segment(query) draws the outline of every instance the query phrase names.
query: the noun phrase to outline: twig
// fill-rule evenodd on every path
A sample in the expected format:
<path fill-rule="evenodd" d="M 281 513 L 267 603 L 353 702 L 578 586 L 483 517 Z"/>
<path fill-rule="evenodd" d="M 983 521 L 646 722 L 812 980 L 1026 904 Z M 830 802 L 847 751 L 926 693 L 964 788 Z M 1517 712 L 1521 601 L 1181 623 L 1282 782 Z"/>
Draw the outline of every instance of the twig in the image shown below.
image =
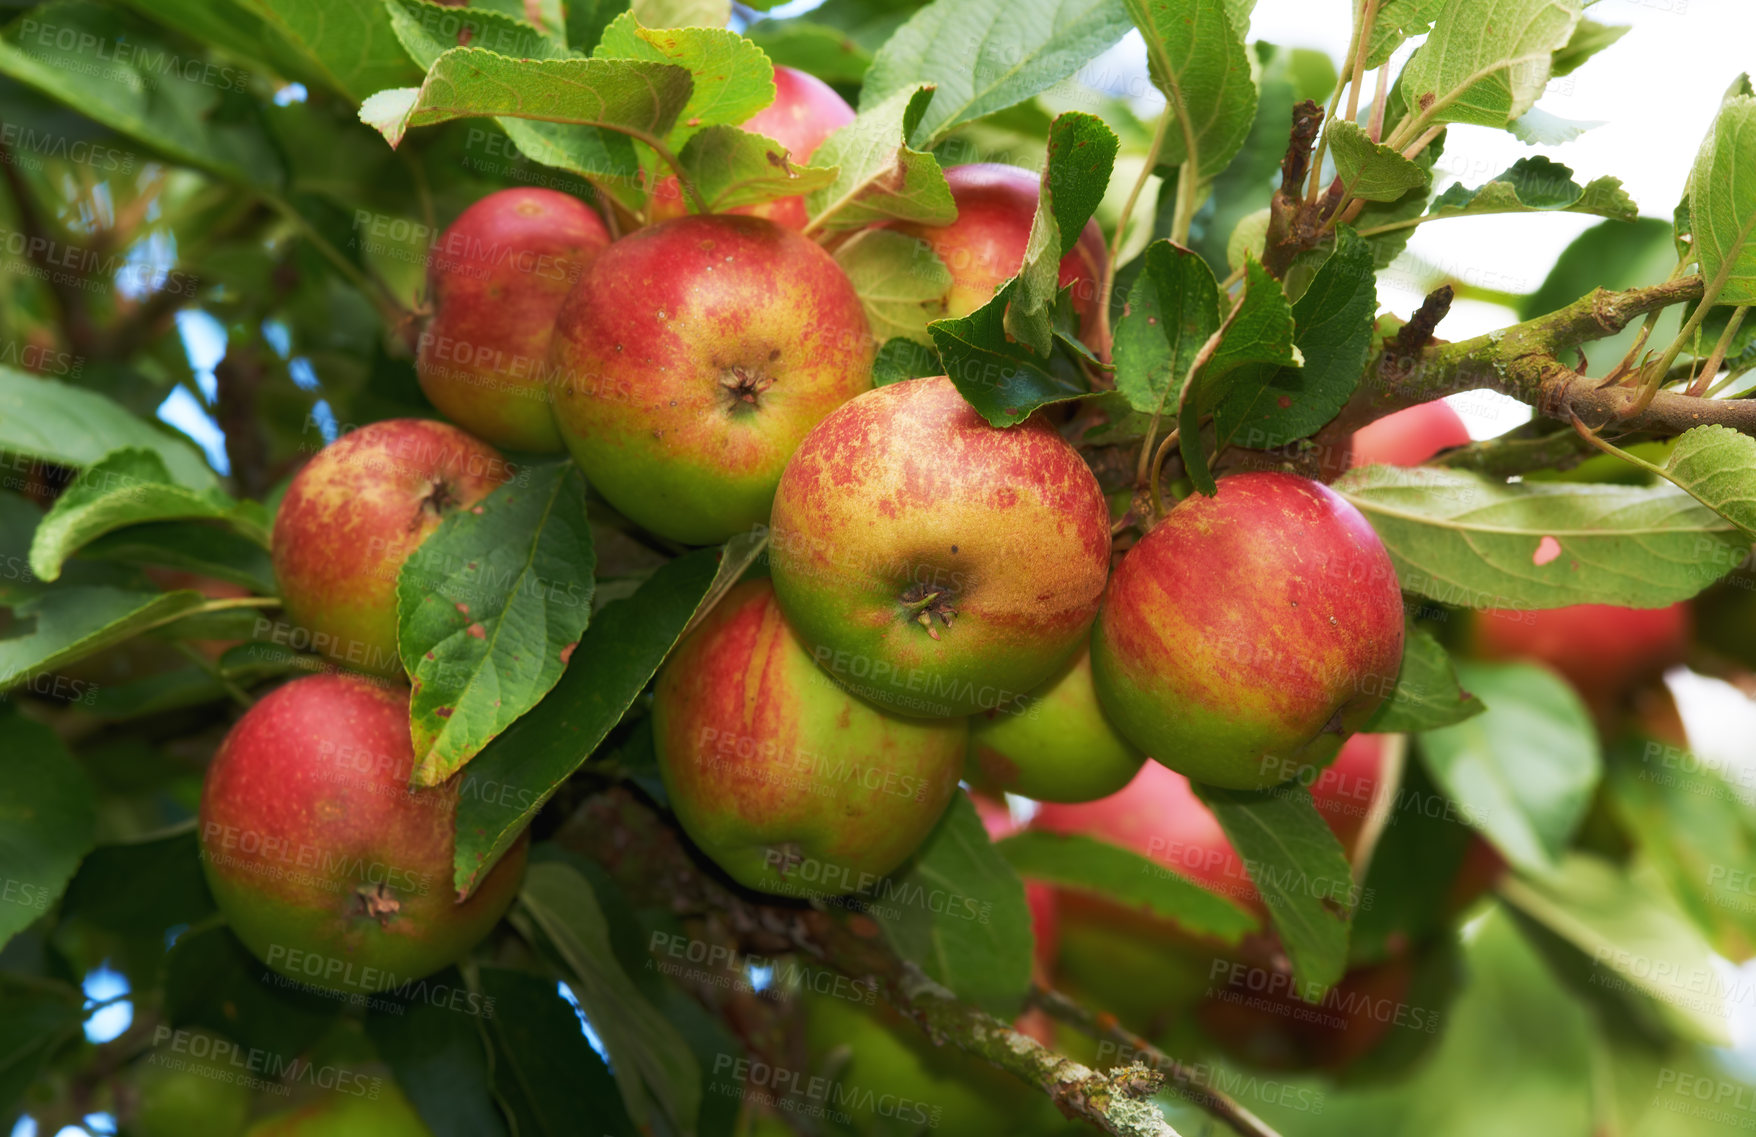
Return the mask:
<path fill-rule="evenodd" d="M 1136 1061 L 1161 1074 L 1179 1095 L 1248 1137 L 1278 1137 L 1276 1132 L 1228 1096 L 1203 1084 L 1203 1079 L 1197 1071 L 1165 1054 L 1146 1040 L 1126 1029 L 1113 1016 L 1097 1014 L 1052 988 L 1033 987 L 1031 1001 L 1051 1016 L 1076 1028 L 1098 1040 L 1112 1042 L 1136 1056 Z"/>
<path fill-rule="evenodd" d="M 1110 247 L 1102 285 L 1098 310 L 1103 325 L 1101 338 L 1106 343 L 1109 339 L 1110 307 L 1112 302 L 1114 282 L 1128 224 L 1133 210 L 1146 182 L 1153 174 L 1168 128 L 1171 112 L 1168 104 L 1162 111 L 1140 173 L 1130 191 L 1119 214 Z"/>

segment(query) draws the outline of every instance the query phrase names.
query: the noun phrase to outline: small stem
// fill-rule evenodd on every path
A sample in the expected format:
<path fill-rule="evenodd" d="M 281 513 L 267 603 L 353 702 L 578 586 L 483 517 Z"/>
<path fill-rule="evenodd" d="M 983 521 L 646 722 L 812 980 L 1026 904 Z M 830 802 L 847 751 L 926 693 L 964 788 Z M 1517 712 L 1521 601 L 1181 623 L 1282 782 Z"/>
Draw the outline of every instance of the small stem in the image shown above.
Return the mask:
<path fill-rule="evenodd" d="M 1412 160 L 1425 150 L 1438 135 L 1444 132 L 1447 124 L 1436 124 L 1425 131 L 1421 136 L 1404 148 L 1402 152 L 1404 157 Z"/>
<path fill-rule="evenodd" d="M 216 664 L 187 642 L 179 641 L 173 646 L 181 653 L 189 658 L 212 677 L 239 706 L 248 709 L 254 706 L 255 700 L 222 672 Z"/>
<path fill-rule="evenodd" d="M 1363 83 L 1367 50 L 1378 10 L 1378 0 L 1366 0 L 1360 21 L 1347 107 L 1347 122 L 1357 122 L 1359 96 Z"/>
<path fill-rule="evenodd" d="M 1100 295 L 1099 311 L 1103 326 L 1103 337 L 1107 342 L 1115 276 L 1130 217 L 1147 180 L 1152 176 L 1168 129 L 1171 111 L 1168 101 L 1157 124 L 1141 170 L 1120 212 L 1112 239 Z"/>
<path fill-rule="evenodd" d="M 1703 366 L 1698 378 L 1691 382 L 1687 392 L 1690 396 L 1701 397 L 1722 363 L 1729 348 L 1730 343 L 1736 334 L 1748 310 L 1748 306 L 1739 306 L 1734 311 L 1707 361 Z"/>
<path fill-rule="evenodd" d="M 411 314 L 382 282 L 369 278 L 365 272 L 351 262 L 320 233 L 285 199 L 272 192 L 264 192 L 261 197 L 286 219 L 363 295 L 373 302 L 386 326 L 392 328 L 399 326 Z"/>
<path fill-rule="evenodd" d="M 1149 489 L 1152 506 L 1152 521 L 1155 525 L 1165 514 L 1160 483 L 1162 468 L 1172 447 L 1178 442 L 1180 434 L 1179 429 L 1173 429 L 1162 441 L 1155 451 L 1151 462 L 1149 474 Z"/>
<path fill-rule="evenodd" d="M 1354 67 L 1355 57 L 1360 48 L 1361 18 L 1356 17 L 1349 46 L 1323 121 L 1327 123 L 1333 122 L 1340 104 L 1341 96 Z M 1321 181 L 1321 172 L 1326 148 L 1328 131 L 1326 129 L 1318 139 L 1311 164 L 1308 184 L 1305 197 L 1314 204 L 1318 200 Z M 1366 4 L 1372 0 L 1362 0 Z"/>
<path fill-rule="evenodd" d="M 1381 138 L 1388 94 L 1390 70 L 1388 62 L 1378 68 L 1374 104 L 1368 132 L 1372 141 L 1379 142 Z"/>

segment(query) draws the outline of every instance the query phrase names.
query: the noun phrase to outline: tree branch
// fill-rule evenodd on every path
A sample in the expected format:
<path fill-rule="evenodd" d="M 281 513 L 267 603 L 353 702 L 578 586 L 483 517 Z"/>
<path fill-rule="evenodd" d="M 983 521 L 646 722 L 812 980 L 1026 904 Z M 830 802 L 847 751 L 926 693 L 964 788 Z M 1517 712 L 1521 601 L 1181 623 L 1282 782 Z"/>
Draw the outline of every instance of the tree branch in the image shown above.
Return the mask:
<path fill-rule="evenodd" d="M 601 863 L 631 897 L 667 908 L 680 917 L 704 920 L 710 932 L 744 951 L 802 953 L 856 981 L 873 984 L 896 1009 L 919 1024 L 937 1044 L 949 1042 L 1042 1090 L 1066 1116 L 1080 1118 L 1117 1137 L 1176 1137 L 1151 1097 L 1163 1087 L 1166 1075 L 1136 1063 L 1101 1073 L 1058 1054 L 1002 1021 L 964 1002 L 889 949 L 876 922 L 857 912 L 809 908 L 756 896 L 728 885 L 696 863 L 676 833 L 653 809 L 622 787 L 612 787 L 587 799 L 557 835 L 556 841 Z"/>

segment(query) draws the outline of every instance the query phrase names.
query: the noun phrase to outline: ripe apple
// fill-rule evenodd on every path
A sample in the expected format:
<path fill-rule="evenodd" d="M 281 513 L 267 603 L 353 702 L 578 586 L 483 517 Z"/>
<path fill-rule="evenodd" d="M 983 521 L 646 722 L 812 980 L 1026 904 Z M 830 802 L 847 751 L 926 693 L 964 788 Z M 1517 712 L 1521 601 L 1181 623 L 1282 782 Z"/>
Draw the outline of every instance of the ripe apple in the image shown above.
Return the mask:
<path fill-rule="evenodd" d="M 432 1132 L 394 1082 L 385 1077 L 374 1096 L 332 1092 L 304 1106 L 266 1118 L 250 1128 L 244 1137 L 433 1137 Z"/>
<path fill-rule="evenodd" d="M 162 1026 L 156 1033 L 173 1035 L 171 1045 L 160 1045 L 133 1066 L 126 1077 L 123 1101 L 126 1132 L 137 1137 L 236 1137 L 244 1128 L 251 1107 L 252 1091 L 236 1077 L 240 1071 L 214 1055 L 238 1053 L 235 1043 L 200 1029 L 173 1032 Z"/>
<path fill-rule="evenodd" d="M 950 270 L 953 284 L 946 297 L 948 317 L 961 317 L 989 302 L 998 287 L 1020 271 L 1038 204 L 1041 177 L 1032 171 L 1004 164 L 982 163 L 950 167 L 945 173 L 957 211 L 956 221 L 940 227 L 898 223 L 895 228 L 923 240 Z M 1094 218 L 1083 228 L 1077 243 L 1059 264 L 1058 286 L 1074 285 L 1073 302 L 1087 345 L 1101 352 L 1107 345 L 1092 342 L 1098 322 L 1101 283 L 1108 261 L 1102 234 Z"/>
<path fill-rule="evenodd" d="M 408 729 L 409 692 L 345 673 L 298 678 L 263 697 L 232 727 L 208 768 L 199 813 L 203 868 L 214 898 L 240 940 L 272 969 L 295 980 L 350 993 L 378 992 L 427 975 L 461 959 L 493 927 L 516 894 L 523 872 L 525 843 L 516 844 L 463 904 L 455 903 L 452 889 L 457 779 L 431 789 L 411 790 L 407 783 L 415 761 Z"/>
<path fill-rule="evenodd" d="M 293 479 L 276 514 L 271 541 L 272 558 L 286 613 L 298 630 L 288 639 L 292 647 L 309 647 L 345 666 L 398 679 L 404 674 L 398 649 L 396 587 L 402 565 L 451 510 L 472 506 L 516 472 L 494 448 L 455 427 L 430 420 L 397 419 L 373 423 L 344 435 L 318 453 Z"/>
<path fill-rule="evenodd" d="M 1545 665 L 1565 678 L 1601 716 L 1643 684 L 1686 659 L 1691 632 L 1690 608 L 1680 603 L 1660 608 L 1640 609 L 1603 605 L 1580 605 L 1533 611 L 1490 611 L 1477 613 L 1471 623 L 1470 653 L 1487 660 L 1525 660 Z"/>
<path fill-rule="evenodd" d="M 1119 731 L 1139 748 L 1194 780 L 1232 788 L 1259 789 L 1285 780 L 1305 766 L 1324 766 L 1392 691 L 1400 668 L 1403 639 L 1402 597 L 1388 553 L 1359 510 L 1324 485 L 1288 474 L 1255 471 L 1221 479 L 1216 497 L 1195 494 L 1179 504 L 1123 557 L 1112 579 L 1092 644 L 1092 669 L 1099 702 Z"/>
<path fill-rule="evenodd" d="M 1079 454 L 1039 415 L 1011 429 L 992 428 L 942 376 L 895 383 L 864 394 L 825 419 L 802 443 L 787 466 L 774 500 L 769 562 L 781 607 L 816 661 L 861 696 L 904 713 L 930 717 L 960 715 L 1009 705 L 1047 680 L 1085 641 L 1108 575 L 1110 521 L 1099 485 Z"/>
<path fill-rule="evenodd" d="M 1412 960 L 1406 954 L 1385 962 L 1350 970 L 1314 1004 L 1294 992 L 1295 979 L 1287 972 L 1238 963 L 1217 972 L 1213 990 L 1197 1009 L 1196 1016 L 1204 1030 L 1223 1050 L 1258 1068 L 1277 1070 L 1339 1070 L 1354 1064 L 1380 1045 L 1395 1028 L 1427 1033 L 1435 1024 L 1434 1011 L 1408 1003 L 1415 972 Z"/>
<path fill-rule="evenodd" d="M 1099 707 L 1091 679 L 1089 645 L 1082 646 L 1050 679 L 1018 703 L 981 712 L 971 717 L 970 781 L 983 787 L 1048 802 L 1084 802 L 1106 797 L 1129 783 L 1145 760 L 1145 755 L 1120 736 Z"/>
<path fill-rule="evenodd" d="M 1375 421 L 1354 432 L 1347 446 L 1323 458 L 1324 481 L 1331 481 L 1347 469 L 1376 464 L 1403 467 L 1420 465 L 1444 450 L 1469 443 L 1471 439 L 1463 420 L 1444 398 L 1406 408 Z"/>
<path fill-rule="evenodd" d="M 521 451 L 559 451 L 564 448 L 550 411 L 546 375 L 548 351 L 556 316 L 568 293 L 598 253 L 611 242 L 608 230 L 595 212 L 573 196 L 547 189 L 523 187 L 495 191 L 468 207 L 441 236 L 428 267 L 428 289 L 434 313 L 420 335 L 416 365 L 422 391 L 446 417 L 493 444 Z"/>
<path fill-rule="evenodd" d="M 817 668 L 786 622 L 767 580 L 752 580 L 734 587 L 673 654 L 656 683 L 652 718 L 656 750 L 671 805 L 688 836 L 733 878 L 749 887 L 778 894 L 825 896 L 865 890 L 906 861 L 934 827 L 955 792 L 967 742 L 965 720 L 926 722 L 894 716 L 845 692 Z"/>
<path fill-rule="evenodd" d="M 790 161 L 803 165 L 832 132 L 853 121 L 856 112 L 833 88 L 811 74 L 778 64 L 774 69 L 775 101 L 743 123 L 742 128 L 776 141 L 787 149 Z M 762 217 L 793 230 L 804 230 L 808 220 L 805 200 L 801 195 L 727 210 L 731 213 Z M 654 223 L 685 215 L 689 209 L 675 175 L 668 175 L 657 183 L 649 204 L 649 214 Z"/>
<path fill-rule="evenodd" d="M 844 273 L 817 243 L 757 217 L 689 216 L 641 230 L 615 243 L 599 257 L 560 310 L 551 347 L 551 393 L 560 434 L 595 490 L 630 519 L 662 537 L 689 544 L 715 543 L 766 521 L 781 468 L 806 434 L 831 411 L 870 386 L 874 347 L 860 301 Z"/>

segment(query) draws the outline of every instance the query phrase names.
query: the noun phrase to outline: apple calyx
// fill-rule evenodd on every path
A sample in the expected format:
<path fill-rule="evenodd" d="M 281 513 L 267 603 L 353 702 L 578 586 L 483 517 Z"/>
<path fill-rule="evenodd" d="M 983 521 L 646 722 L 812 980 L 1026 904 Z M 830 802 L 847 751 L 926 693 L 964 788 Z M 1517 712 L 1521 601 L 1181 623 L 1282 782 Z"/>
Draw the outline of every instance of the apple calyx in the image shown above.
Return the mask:
<path fill-rule="evenodd" d="M 936 641 L 940 638 L 938 629 L 933 625 L 933 617 L 938 616 L 941 626 L 948 629 L 956 613 L 949 590 L 917 583 L 903 593 L 900 600 L 905 610 L 913 613 L 912 619 L 926 630 L 930 637 Z"/>
<path fill-rule="evenodd" d="M 442 478 L 434 480 L 429 491 L 421 500 L 421 513 L 442 517 L 448 512 L 461 504 L 461 498 L 457 496 L 451 484 Z"/>
<path fill-rule="evenodd" d="M 759 407 L 759 397 L 774 384 L 775 378 L 764 371 L 733 364 L 721 373 L 720 384 L 731 396 L 730 409 L 736 413 L 742 406 Z"/>
<path fill-rule="evenodd" d="M 360 903 L 363 914 L 377 920 L 381 926 L 388 926 L 391 919 L 400 911 L 401 903 L 382 880 L 375 884 L 363 886 L 356 890 L 356 895 Z"/>

